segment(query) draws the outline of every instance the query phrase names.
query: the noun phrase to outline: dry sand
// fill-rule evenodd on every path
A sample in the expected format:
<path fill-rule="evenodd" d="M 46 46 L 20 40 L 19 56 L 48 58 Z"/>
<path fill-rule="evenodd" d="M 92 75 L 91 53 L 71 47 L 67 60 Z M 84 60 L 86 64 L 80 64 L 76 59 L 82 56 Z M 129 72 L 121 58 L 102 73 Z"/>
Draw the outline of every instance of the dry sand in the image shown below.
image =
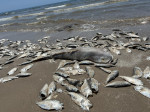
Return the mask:
<path fill-rule="evenodd" d="M 47 111 L 42 109 L 36 105 L 36 102 L 41 100 L 39 96 L 40 89 L 42 88 L 45 83 L 49 83 L 54 80 L 53 79 L 52 77 L 59 63 L 59 60 L 56 60 L 56 63 L 50 63 L 48 59 L 44 61 L 34 63 L 34 66 L 28 71 L 33 74 L 32 75 L 32 76 L 24 78 L 20 78 L 6 83 L 0 84 L 0 112 L 45 112 Z M 129 87 L 119 88 L 106 88 L 104 87 L 106 78 L 108 74 L 93 66 L 94 72 L 95 70 L 95 74 L 94 78 L 98 80 L 101 84 L 99 88 L 100 89 L 98 93 L 93 95 L 93 97 L 89 97 L 89 100 L 92 102 L 93 106 L 90 110 L 90 112 L 149 112 L 150 110 L 150 99 L 144 96 L 137 92 L 133 89 L 133 85 Z M 144 70 L 146 66 L 150 66 L 150 61 L 147 61 L 146 58 L 150 53 L 142 51 L 134 50 L 132 54 L 128 54 L 124 52 L 120 57 L 119 55 L 119 60 L 116 67 L 111 68 L 111 70 L 119 70 L 119 75 L 133 76 L 132 75 L 134 65 L 135 66 L 137 66 Z M 64 108 L 61 112 L 85 112 L 71 100 L 70 96 L 64 93 L 59 93 L 57 99 L 59 99 L 63 104 L 64 102 Z M 6 68 L 0 71 L 0 77 L 4 77 L 11 68 L 16 67 L 18 63 L 19 64 L 25 60 L 21 59 L 18 59 L 20 60 L 15 59 L 15 63 L 10 64 L 5 66 Z M 150 80 L 142 79 L 141 79 L 146 87 L 150 88 Z M 72 77 L 75 78 L 83 79 L 87 77 L 86 73 L 85 75 L 75 76 Z M 21 66 L 16 73 L 18 73 L 22 66 Z M 116 80 L 123 80 L 118 77 Z M 65 88 L 58 85 L 56 86 L 60 87 L 64 89 Z M 86 66 L 82 66 L 83 69 Z"/>

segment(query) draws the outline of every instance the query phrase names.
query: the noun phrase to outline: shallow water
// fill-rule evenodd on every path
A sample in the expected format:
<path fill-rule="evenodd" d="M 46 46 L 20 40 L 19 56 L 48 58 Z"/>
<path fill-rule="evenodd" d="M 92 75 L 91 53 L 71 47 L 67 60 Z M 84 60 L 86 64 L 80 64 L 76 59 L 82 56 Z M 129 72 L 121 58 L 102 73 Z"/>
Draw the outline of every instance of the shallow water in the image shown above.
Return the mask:
<path fill-rule="evenodd" d="M 150 20 L 150 1 L 148 0 L 78 0 L 72 1 L 73 0 L 69 1 L 53 4 L 42 6 L 25 9 L 14 11 L 2 13 L 0 15 L 0 30 L 1 32 L 8 31 L 36 31 L 36 32 L 40 31 L 49 32 L 57 30 L 60 31 L 64 30 L 77 29 L 83 29 L 83 25 L 86 26 L 88 30 L 93 30 L 101 28 L 124 26 L 128 25 L 128 26 L 149 24 Z M 90 24 L 88 25 L 84 25 L 85 24 Z M 63 27 L 66 26 L 65 28 Z"/>

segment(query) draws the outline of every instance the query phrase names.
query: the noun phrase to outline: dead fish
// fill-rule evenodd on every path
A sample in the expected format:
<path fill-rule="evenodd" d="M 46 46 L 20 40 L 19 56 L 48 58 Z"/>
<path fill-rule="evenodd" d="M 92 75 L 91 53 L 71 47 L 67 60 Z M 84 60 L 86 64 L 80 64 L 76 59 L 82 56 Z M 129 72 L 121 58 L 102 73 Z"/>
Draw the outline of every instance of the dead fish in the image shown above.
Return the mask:
<path fill-rule="evenodd" d="M 74 69 L 80 69 L 79 62 L 78 64 L 77 60 L 73 66 Z"/>
<path fill-rule="evenodd" d="M 31 61 L 27 61 L 20 64 L 18 65 L 20 66 L 29 64 L 33 62 L 32 59 Z"/>
<path fill-rule="evenodd" d="M 53 75 L 53 77 L 54 81 L 62 85 L 64 84 L 65 79 L 62 77 L 57 75 Z"/>
<path fill-rule="evenodd" d="M 119 75 L 119 71 L 117 70 L 115 70 L 111 72 L 108 76 L 106 80 L 106 83 L 108 83 L 113 80 Z"/>
<path fill-rule="evenodd" d="M 55 96 L 56 93 L 52 92 L 45 100 L 50 100 L 57 97 L 57 95 Z"/>
<path fill-rule="evenodd" d="M 100 83 L 95 79 L 93 78 L 91 78 L 88 80 L 90 87 L 94 93 L 98 93 L 99 89 L 99 87 Z"/>
<path fill-rule="evenodd" d="M 59 88 L 55 90 L 57 91 L 55 92 L 61 93 L 64 91 L 60 88 Z"/>
<path fill-rule="evenodd" d="M 13 75 L 15 71 L 17 71 L 18 68 L 16 67 L 12 69 L 8 72 L 8 75 Z"/>
<path fill-rule="evenodd" d="M 133 72 L 133 76 L 134 78 L 138 78 L 142 77 L 143 73 L 141 69 L 142 68 L 137 67 L 134 67 Z"/>
<path fill-rule="evenodd" d="M 65 78 L 69 77 L 70 75 L 67 74 L 62 72 L 56 72 L 54 73 Z"/>
<path fill-rule="evenodd" d="M 71 97 L 74 102 L 84 110 L 86 111 L 90 111 L 88 110 L 92 107 L 92 103 L 85 97 L 80 94 L 72 92 L 68 92 L 68 93 Z"/>
<path fill-rule="evenodd" d="M 133 33 L 127 33 L 127 38 L 138 38 L 141 37 Z"/>
<path fill-rule="evenodd" d="M 28 65 L 24 67 L 19 71 L 22 73 L 27 72 L 27 70 L 29 70 L 33 65 L 34 64 L 29 64 L 31 65 Z"/>
<path fill-rule="evenodd" d="M 94 77 L 95 73 L 93 69 L 91 68 L 93 67 L 87 66 L 85 68 L 89 77 L 91 78 Z"/>
<path fill-rule="evenodd" d="M 89 60 L 97 63 L 106 63 L 110 62 L 113 58 L 113 56 L 108 52 L 106 52 L 100 49 L 89 47 L 83 47 L 79 48 L 72 50 L 65 49 L 57 53 L 54 53 L 52 57 L 55 59 L 61 59 L 76 60 L 81 61 L 85 60 Z"/>
<path fill-rule="evenodd" d="M 132 77 L 126 76 L 118 76 L 121 78 L 127 81 L 132 84 L 139 86 L 142 86 L 143 84 L 144 83 L 140 80 Z"/>
<path fill-rule="evenodd" d="M 92 90 L 91 90 L 89 85 L 87 79 L 85 79 L 83 85 L 81 87 L 81 93 L 86 97 L 87 97 L 91 95 L 92 95 Z"/>
<path fill-rule="evenodd" d="M 76 79 L 69 78 L 65 79 L 67 80 L 69 84 L 76 86 L 80 81 Z"/>
<path fill-rule="evenodd" d="M 82 69 L 73 69 L 75 70 L 67 71 L 64 73 L 75 75 L 81 75 L 85 73 L 86 73 L 86 71 Z"/>
<path fill-rule="evenodd" d="M 72 92 L 79 92 L 78 88 L 77 88 L 74 86 L 70 84 L 65 83 L 64 86 L 65 86 L 67 91 Z"/>
<path fill-rule="evenodd" d="M 0 78 L 0 83 L 2 83 L 15 79 L 19 78 L 15 76 L 5 76 L 7 77 Z"/>
<path fill-rule="evenodd" d="M 11 57 L 7 60 L 11 60 L 16 58 L 18 56 L 16 55 L 15 55 Z"/>
<path fill-rule="evenodd" d="M 29 53 L 25 53 L 18 57 L 18 59 L 26 57 L 31 53 L 27 52 Z"/>
<path fill-rule="evenodd" d="M 114 82 L 109 83 L 104 87 L 112 87 L 117 88 L 122 87 L 126 87 L 131 85 L 132 84 L 126 81 L 116 81 Z"/>
<path fill-rule="evenodd" d="M 52 94 L 56 89 L 56 85 L 54 81 L 52 81 L 48 87 L 48 95 Z"/>
<path fill-rule="evenodd" d="M 121 55 L 121 53 L 117 48 L 113 47 L 109 47 L 109 50 L 114 53 L 118 55 Z"/>
<path fill-rule="evenodd" d="M 147 66 L 144 71 L 143 73 L 144 75 L 143 76 L 144 78 L 149 79 L 150 77 L 150 67 L 148 66 Z"/>
<path fill-rule="evenodd" d="M 110 74 L 112 71 L 108 69 L 101 67 L 99 67 L 101 70 L 105 72 Z"/>
<path fill-rule="evenodd" d="M 48 84 L 46 83 L 42 88 L 40 91 L 40 96 L 43 101 L 48 95 Z"/>
<path fill-rule="evenodd" d="M 95 67 L 102 67 L 106 68 L 115 67 L 115 65 L 109 64 L 95 64 Z"/>
<path fill-rule="evenodd" d="M 27 77 L 32 75 L 32 73 L 20 73 L 14 76 L 18 77 Z"/>
<path fill-rule="evenodd" d="M 63 109 L 63 103 L 59 103 L 61 102 L 57 100 L 46 100 L 38 102 L 36 104 L 43 109 L 48 110 L 58 110 L 56 111 L 61 110 Z"/>
<path fill-rule="evenodd" d="M 79 65 L 93 65 L 95 64 L 91 61 L 86 60 L 85 61 L 81 61 L 80 60 Z"/>
<path fill-rule="evenodd" d="M 59 69 L 61 71 L 69 71 L 73 70 L 73 67 L 64 67 Z"/>
<path fill-rule="evenodd" d="M 58 70 L 66 65 L 67 61 L 65 60 L 64 60 L 60 61 L 60 62 L 57 69 L 55 70 Z"/>
<path fill-rule="evenodd" d="M 3 66 L 14 62 L 14 60 L 10 60 L 6 61 L 4 64 L 0 65 Z"/>
<path fill-rule="evenodd" d="M 150 89 L 146 87 L 140 86 L 135 86 L 134 89 L 139 92 L 143 95 L 149 98 L 150 98 Z"/>

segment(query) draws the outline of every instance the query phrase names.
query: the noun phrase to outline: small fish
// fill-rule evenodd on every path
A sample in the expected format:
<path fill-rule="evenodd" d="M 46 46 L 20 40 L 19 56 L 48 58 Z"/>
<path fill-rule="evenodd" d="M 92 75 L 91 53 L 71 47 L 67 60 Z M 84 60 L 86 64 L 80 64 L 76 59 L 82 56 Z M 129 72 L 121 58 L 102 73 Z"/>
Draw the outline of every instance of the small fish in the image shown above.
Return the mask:
<path fill-rule="evenodd" d="M 65 60 L 64 60 L 60 61 L 60 62 L 57 69 L 55 70 L 58 70 L 66 65 L 67 61 Z"/>
<path fill-rule="evenodd" d="M 121 78 L 127 81 L 132 84 L 139 86 L 142 86 L 143 84 L 144 83 L 140 80 L 132 77 L 126 76 L 118 76 Z"/>
<path fill-rule="evenodd" d="M 129 53 L 133 52 L 132 51 L 131 49 L 127 48 L 126 47 L 126 52 Z"/>
<path fill-rule="evenodd" d="M 108 69 L 102 67 L 98 67 L 105 72 L 110 74 L 112 71 Z"/>
<path fill-rule="evenodd" d="M 139 92 L 143 95 L 149 98 L 150 98 L 150 89 L 146 87 L 140 86 L 135 86 L 134 89 Z"/>
<path fill-rule="evenodd" d="M 65 78 L 69 77 L 70 75 L 67 74 L 62 72 L 56 72 L 54 73 Z"/>
<path fill-rule="evenodd" d="M 67 71 L 64 73 L 75 75 L 81 75 L 85 73 L 86 73 L 86 71 L 82 69 L 73 69 L 75 70 Z"/>
<path fill-rule="evenodd" d="M 113 47 L 109 47 L 109 50 L 114 53 L 118 55 L 121 55 L 121 53 L 117 48 Z"/>
<path fill-rule="evenodd" d="M 65 80 L 63 77 L 57 75 L 53 75 L 53 77 L 54 81 L 62 85 L 63 85 L 63 84 Z"/>
<path fill-rule="evenodd" d="M 65 86 L 67 91 L 72 92 L 79 92 L 78 88 L 77 88 L 74 86 L 70 84 L 66 84 L 68 83 L 64 84 L 64 86 Z"/>
<path fill-rule="evenodd" d="M 83 85 L 81 87 L 81 93 L 86 97 L 87 97 L 91 95 L 92 95 L 92 90 L 91 90 L 89 85 L 87 79 L 85 79 Z"/>
<path fill-rule="evenodd" d="M 60 88 L 59 88 L 55 90 L 57 91 L 55 92 L 61 93 L 64 91 Z"/>
<path fill-rule="evenodd" d="M 57 96 L 53 96 L 57 93 L 52 92 L 54 93 L 52 93 L 44 100 L 50 100 L 56 97 Z"/>
<path fill-rule="evenodd" d="M 86 60 L 85 61 L 81 61 L 80 60 L 79 65 L 93 65 L 95 64 L 91 61 Z"/>
<path fill-rule="evenodd" d="M 79 62 L 78 64 L 77 60 L 73 66 L 74 69 L 80 69 Z"/>
<path fill-rule="evenodd" d="M 73 70 L 73 67 L 63 67 L 58 70 L 62 71 L 69 71 Z"/>
<path fill-rule="evenodd" d="M 93 69 L 91 68 L 93 67 L 87 66 L 85 68 L 87 72 L 89 77 L 92 78 L 94 77 L 95 73 Z"/>
<path fill-rule="evenodd" d="M 92 106 L 92 104 L 87 98 L 80 94 L 72 92 L 68 92 L 68 93 L 71 97 L 74 102 L 84 110 L 86 111 L 90 111 L 89 110 Z"/>
<path fill-rule="evenodd" d="M 22 55 L 18 57 L 18 59 L 26 57 L 31 53 L 26 53 L 22 54 Z"/>
<path fill-rule="evenodd" d="M 52 94 L 56 89 L 56 85 L 54 81 L 52 81 L 48 87 L 48 95 Z"/>
<path fill-rule="evenodd" d="M 0 83 L 2 83 L 13 80 L 13 79 L 17 79 L 19 77 L 13 76 L 5 76 L 7 77 L 0 78 Z"/>
<path fill-rule="evenodd" d="M 131 86 L 131 83 L 130 83 L 126 81 L 117 81 L 109 83 L 104 87 L 112 87 L 116 88 L 123 87 Z"/>
<path fill-rule="evenodd" d="M 150 67 L 148 66 L 147 66 L 144 71 L 143 73 L 144 75 L 143 76 L 144 78 L 149 79 L 150 77 Z"/>
<path fill-rule="evenodd" d="M 6 61 L 4 64 L 0 65 L 3 66 L 14 62 L 14 60 L 10 60 Z"/>
<path fill-rule="evenodd" d="M 22 73 L 27 72 L 27 70 L 29 70 L 33 65 L 34 64 L 29 64 L 31 65 L 28 65 L 24 67 L 19 71 Z"/>
<path fill-rule="evenodd" d="M 88 82 L 89 82 L 90 86 L 90 87 L 94 93 L 98 93 L 99 89 L 99 87 L 100 83 L 95 79 L 94 78 L 90 78 Z"/>
<path fill-rule="evenodd" d="M 15 76 L 17 77 L 27 77 L 32 75 L 32 73 L 20 73 Z"/>
<path fill-rule="evenodd" d="M 95 67 L 102 67 L 106 68 L 115 67 L 115 65 L 109 64 L 95 64 Z"/>
<path fill-rule="evenodd" d="M 119 71 L 117 70 L 115 70 L 111 72 L 108 76 L 106 80 L 106 83 L 108 83 L 113 80 L 119 75 Z"/>
<path fill-rule="evenodd" d="M 133 72 L 133 76 L 134 78 L 138 78 L 142 77 L 143 73 L 141 69 L 142 68 L 137 67 L 134 67 Z"/>
<path fill-rule="evenodd" d="M 43 109 L 48 110 L 58 110 L 56 111 L 61 110 L 63 109 L 63 103 L 59 103 L 61 102 L 57 100 L 46 100 L 38 102 L 36 104 Z"/>
<path fill-rule="evenodd" d="M 15 55 L 11 57 L 7 60 L 11 60 L 16 58 L 18 56 L 16 55 Z"/>
<path fill-rule="evenodd" d="M 28 61 L 24 62 L 18 65 L 20 66 L 29 64 L 33 62 L 34 61 Z"/>
<path fill-rule="evenodd" d="M 67 80 L 69 84 L 76 86 L 80 81 L 76 79 L 67 78 L 66 80 Z"/>
<path fill-rule="evenodd" d="M 12 69 L 8 72 L 8 75 L 13 75 L 15 71 L 17 71 L 18 68 L 16 67 Z"/>
<path fill-rule="evenodd" d="M 46 98 L 48 95 L 48 84 L 46 83 L 42 88 L 40 91 L 40 96 L 42 100 L 46 99 Z"/>

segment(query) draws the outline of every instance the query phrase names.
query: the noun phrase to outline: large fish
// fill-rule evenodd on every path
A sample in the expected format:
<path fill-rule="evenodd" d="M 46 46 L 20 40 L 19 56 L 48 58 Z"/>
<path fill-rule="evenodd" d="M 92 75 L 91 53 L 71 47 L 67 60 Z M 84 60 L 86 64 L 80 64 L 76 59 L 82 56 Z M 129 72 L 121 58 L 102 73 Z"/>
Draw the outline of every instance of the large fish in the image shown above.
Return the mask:
<path fill-rule="evenodd" d="M 57 53 L 54 53 L 52 57 L 55 59 L 61 59 L 76 60 L 81 61 L 85 60 L 89 60 L 97 63 L 107 63 L 111 61 L 112 61 L 113 57 L 109 52 L 106 52 L 100 49 L 89 47 L 80 47 L 82 48 L 78 48 L 74 50 L 63 50 Z"/>
<path fill-rule="evenodd" d="M 143 95 L 149 98 L 150 98 L 150 89 L 142 86 L 135 86 L 134 89 L 139 92 Z"/>

